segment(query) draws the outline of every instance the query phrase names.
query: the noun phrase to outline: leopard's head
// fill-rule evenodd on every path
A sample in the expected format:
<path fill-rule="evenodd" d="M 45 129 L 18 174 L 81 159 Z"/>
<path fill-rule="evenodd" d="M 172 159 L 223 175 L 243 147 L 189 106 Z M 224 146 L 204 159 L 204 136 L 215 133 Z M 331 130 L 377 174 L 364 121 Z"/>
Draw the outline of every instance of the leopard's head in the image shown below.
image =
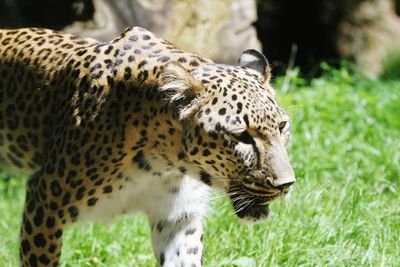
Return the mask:
<path fill-rule="evenodd" d="M 239 217 L 251 221 L 257 221 L 267 217 L 269 213 L 269 203 L 278 198 L 287 194 L 295 181 L 295 176 L 286 149 L 290 133 L 290 123 L 288 115 L 278 105 L 275 99 L 274 91 L 270 84 L 270 68 L 264 55 L 255 50 L 245 50 L 240 57 L 238 66 L 234 66 L 219 64 L 208 64 L 189 72 L 178 64 L 171 64 L 166 67 L 167 78 L 163 89 L 168 91 L 182 125 L 183 136 L 182 141 L 187 160 L 198 168 L 201 179 L 213 187 L 224 190 L 229 196 L 236 212 Z"/>

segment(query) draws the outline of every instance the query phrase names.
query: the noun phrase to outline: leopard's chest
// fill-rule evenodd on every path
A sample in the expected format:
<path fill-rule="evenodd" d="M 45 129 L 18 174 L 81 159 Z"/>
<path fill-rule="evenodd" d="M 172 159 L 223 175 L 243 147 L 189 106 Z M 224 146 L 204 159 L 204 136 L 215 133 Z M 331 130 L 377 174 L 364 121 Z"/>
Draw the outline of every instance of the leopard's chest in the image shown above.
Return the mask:
<path fill-rule="evenodd" d="M 124 182 L 122 188 L 117 190 L 115 193 L 107 195 L 100 195 L 96 205 L 92 207 L 83 207 L 81 214 L 81 219 L 98 219 L 107 221 L 121 214 L 131 213 L 137 211 L 144 211 L 150 218 L 176 220 L 187 214 L 194 214 L 203 213 L 207 205 L 209 187 L 195 179 L 189 174 L 184 174 L 179 171 L 172 168 L 168 169 L 157 169 L 157 171 L 147 171 L 133 166 L 126 174 L 128 179 Z M 153 166 L 158 165 L 153 162 Z"/>

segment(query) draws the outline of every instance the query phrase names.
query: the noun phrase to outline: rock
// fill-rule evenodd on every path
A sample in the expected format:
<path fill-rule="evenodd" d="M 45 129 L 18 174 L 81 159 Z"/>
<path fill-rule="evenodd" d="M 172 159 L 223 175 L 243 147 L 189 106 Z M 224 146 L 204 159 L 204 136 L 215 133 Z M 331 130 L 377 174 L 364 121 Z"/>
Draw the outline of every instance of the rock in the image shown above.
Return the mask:
<path fill-rule="evenodd" d="M 393 52 L 400 53 L 400 17 L 396 14 L 393 1 L 389 0 L 382 0 L 378 1 L 365 1 L 356 7 L 350 16 L 340 24 L 337 45 L 340 55 L 346 58 L 353 59 L 358 66 L 367 73 L 373 76 L 380 74 L 383 70 L 385 58 L 389 56 Z"/>
<path fill-rule="evenodd" d="M 127 26 L 142 26 L 152 31 L 183 49 L 212 59 L 218 62 L 236 64 L 238 57 L 242 51 L 248 48 L 260 49 L 260 44 L 257 38 L 256 30 L 251 24 L 257 20 L 256 4 L 254 0 L 133 0 L 94 0 L 95 9 L 96 11 L 92 20 L 88 22 L 77 22 L 65 28 L 65 31 L 106 41 L 118 36 Z"/>

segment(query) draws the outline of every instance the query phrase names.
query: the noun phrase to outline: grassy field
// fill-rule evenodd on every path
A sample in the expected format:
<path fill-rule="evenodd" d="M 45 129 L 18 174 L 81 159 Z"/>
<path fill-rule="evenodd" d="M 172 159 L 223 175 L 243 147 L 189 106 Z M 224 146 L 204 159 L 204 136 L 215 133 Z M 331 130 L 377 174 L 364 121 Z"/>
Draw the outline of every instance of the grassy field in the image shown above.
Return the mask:
<path fill-rule="evenodd" d="M 400 266 L 400 199 L 399 195 L 400 137 L 400 82 L 376 80 L 372 81 L 350 73 L 345 69 L 328 71 L 324 76 L 307 82 L 295 77 L 290 80 L 290 86 L 280 77 L 275 82 L 280 102 L 292 116 L 293 132 L 289 150 L 298 180 L 294 191 L 288 199 L 279 201 L 271 205 L 273 216 L 265 223 L 251 226 L 239 223 L 226 199 L 217 197 L 213 202 L 213 209 L 206 222 L 205 240 L 206 244 L 205 266 Z M 76 224 L 66 231 L 61 266 L 156 266 L 150 243 L 150 231 L 145 215 L 138 215 L 121 217 L 112 224 Z M 17 266 L 17 248 L 19 227 L 24 195 L 24 181 L 20 179 L 0 180 L 0 266 Z M 280 88 L 289 88 L 284 93 Z"/>

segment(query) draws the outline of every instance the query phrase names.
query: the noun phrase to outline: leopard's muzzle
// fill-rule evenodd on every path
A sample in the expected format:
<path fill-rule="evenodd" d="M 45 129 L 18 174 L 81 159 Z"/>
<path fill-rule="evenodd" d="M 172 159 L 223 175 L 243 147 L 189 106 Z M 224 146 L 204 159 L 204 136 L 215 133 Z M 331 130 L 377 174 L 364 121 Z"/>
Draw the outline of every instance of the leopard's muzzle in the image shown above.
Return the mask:
<path fill-rule="evenodd" d="M 289 192 L 289 188 L 294 184 L 294 181 L 288 182 L 274 186 L 269 182 L 262 184 L 258 182 L 244 182 L 249 179 L 244 179 L 243 183 L 237 184 L 231 184 L 228 193 L 235 211 L 235 214 L 240 218 L 252 221 L 256 221 L 264 219 L 269 216 L 269 203 L 282 196 L 284 196 Z"/>

